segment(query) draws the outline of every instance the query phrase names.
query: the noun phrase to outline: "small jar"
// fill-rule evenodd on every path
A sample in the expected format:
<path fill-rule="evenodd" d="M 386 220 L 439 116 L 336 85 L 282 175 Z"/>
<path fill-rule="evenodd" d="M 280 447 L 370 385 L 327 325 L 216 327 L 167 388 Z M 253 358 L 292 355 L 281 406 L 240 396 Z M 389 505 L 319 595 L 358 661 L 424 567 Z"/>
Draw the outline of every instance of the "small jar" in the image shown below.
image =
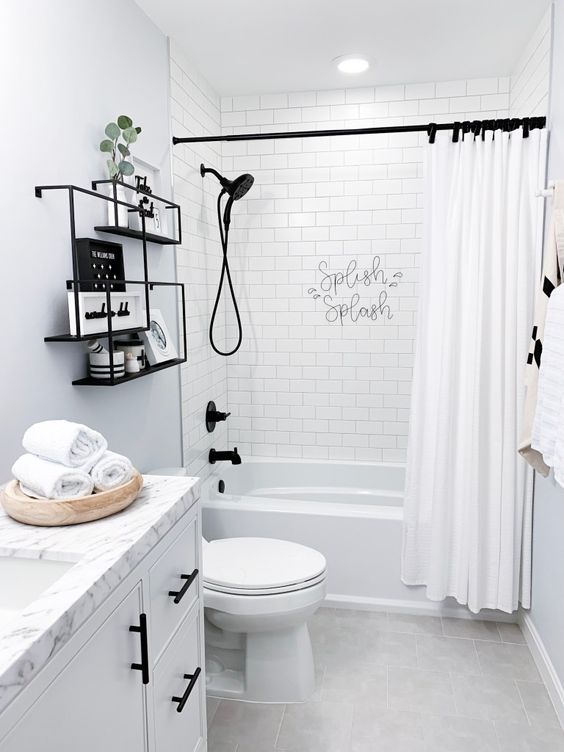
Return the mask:
<path fill-rule="evenodd" d="M 126 359 L 130 353 L 135 357 L 139 365 L 139 370 L 146 368 L 146 362 L 145 347 L 142 341 L 138 338 L 133 338 L 129 340 L 116 340 L 114 344 L 114 348 L 116 351 L 123 352 Z"/>
<path fill-rule="evenodd" d="M 90 352 L 89 357 L 89 372 L 91 377 L 97 379 L 103 379 L 119 378 L 125 375 L 125 361 L 124 353 L 115 351 L 113 361 L 113 369 L 110 364 L 110 353 L 104 349 L 103 352 Z"/>
<path fill-rule="evenodd" d="M 130 352 L 128 352 L 125 357 L 125 373 L 128 374 L 138 373 L 140 370 L 140 365 L 137 357 Z"/>

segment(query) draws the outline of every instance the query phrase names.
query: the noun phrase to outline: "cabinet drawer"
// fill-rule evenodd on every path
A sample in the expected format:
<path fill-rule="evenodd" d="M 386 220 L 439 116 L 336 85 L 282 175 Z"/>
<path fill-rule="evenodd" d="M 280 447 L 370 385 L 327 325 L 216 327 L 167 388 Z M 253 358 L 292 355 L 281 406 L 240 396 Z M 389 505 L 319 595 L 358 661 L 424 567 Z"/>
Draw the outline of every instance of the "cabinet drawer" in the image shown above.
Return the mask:
<path fill-rule="evenodd" d="M 155 749 L 160 750 L 182 750 L 186 752 L 194 752 L 199 749 L 204 737 L 205 710 L 205 680 L 201 658 L 200 614 L 197 605 L 182 625 L 163 655 L 154 672 L 155 724 Z"/>
<path fill-rule="evenodd" d="M 196 515 L 189 524 L 149 570 L 150 607 L 151 633 L 150 638 L 152 659 L 156 661 L 160 653 L 198 597 L 199 588 L 198 557 L 199 543 L 198 539 L 199 531 Z"/>

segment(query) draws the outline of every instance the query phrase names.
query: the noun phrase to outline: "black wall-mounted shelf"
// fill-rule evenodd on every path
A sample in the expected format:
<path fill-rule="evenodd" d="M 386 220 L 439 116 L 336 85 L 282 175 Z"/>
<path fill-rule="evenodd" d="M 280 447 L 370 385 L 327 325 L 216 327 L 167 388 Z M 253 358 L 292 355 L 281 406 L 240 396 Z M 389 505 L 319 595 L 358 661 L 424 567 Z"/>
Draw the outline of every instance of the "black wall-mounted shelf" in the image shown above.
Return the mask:
<path fill-rule="evenodd" d="M 140 378 L 144 377 L 163 370 L 180 365 L 186 361 L 186 358 L 176 358 L 152 366 L 148 366 L 144 369 L 136 373 L 130 374 L 126 374 L 122 377 L 111 379 L 96 379 L 91 377 L 87 377 L 82 379 L 75 380 L 71 383 L 76 386 L 114 386 Z"/>
<path fill-rule="evenodd" d="M 96 227 L 94 229 L 100 232 L 104 232 L 139 239 L 143 239 L 143 233 L 148 242 L 163 245 L 181 244 L 182 240 L 181 209 L 180 205 L 165 198 L 139 189 L 135 186 L 129 184 L 122 181 L 116 181 L 109 179 L 102 180 L 92 181 L 91 187 L 93 191 L 98 191 L 98 186 L 109 185 L 113 190 L 113 196 L 109 198 L 114 204 L 114 212 L 115 224 L 110 226 Z M 175 213 L 176 217 L 177 238 L 170 237 L 146 231 L 146 226 L 141 230 L 137 230 L 122 226 L 118 224 L 118 213 L 117 209 L 119 202 L 117 198 L 117 186 L 134 192 L 154 201 L 164 204 L 167 210 L 171 210 Z"/>
<path fill-rule="evenodd" d="M 107 338 L 108 344 L 110 372 L 114 366 L 114 339 L 128 335 L 147 331 L 150 326 L 150 293 L 154 287 L 178 287 L 181 294 L 182 319 L 181 326 L 182 356 L 146 368 L 136 373 L 125 375 L 119 378 L 99 379 L 88 377 L 72 381 L 73 385 L 88 386 L 113 386 L 149 375 L 156 372 L 184 363 L 187 359 L 187 343 L 184 284 L 175 282 L 159 282 L 148 279 L 147 242 L 153 242 L 164 245 L 181 243 L 180 206 L 163 198 L 150 194 L 151 198 L 165 203 L 167 208 L 177 211 L 178 217 L 177 223 L 178 239 L 147 233 L 145 212 L 139 206 L 117 198 L 117 186 L 122 186 L 137 193 L 145 193 L 132 186 L 118 181 L 102 180 L 92 182 L 92 190 L 69 184 L 65 185 L 48 185 L 35 187 L 35 196 L 42 199 L 44 191 L 66 191 L 68 195 L 70 220 L 70 228 L 73 271 L 73 280 L 67 280 L 67 288 L 74 294 L 75 328 L 76 334 L 67 333 L 45 337 L 44 342 L 83 342 L 90 339 Z M 137 284 L 143 287 L 147 325 L 125 329 L 114 329 L 112 325 L 112 315 L 107 317 L 107 328 L 97 333 L 82 334 L 80 315 L 79 292 L 86 285 L 91 285 L 91 281 L 79 279 L 79 271 L 75 215 L 75 193 L 88 195 L 113 204 L 117 222 L 117 208 L 122 205 L 139 214 L 142 229 L 139 231 L 119 226 L 95 227 L 97 231 L 117 234 L 141 240 L 143 257 L 143 280 L 119 280 L 123 284 Z M 110 281 L 101 280 L 97 283 L 104 287 L 106 311 L 111 311 L 112 290 Z M 113 184 L 113 196 L 104 195 L 97 190 L 98 184 Z"/>
<path fill-rule="evenodd" d="M 142 240 L 143 236 L 142 231 L 136 230 L 129 228 L 118 226 L 95 226 L 94 230 L 98 232 L 105 233 Z M 181 240 L 179 240 L 162 235 L 146 232 L 145 234 L 147 242 L 162 245 L 176 245 L 181 243 Z"/>
<path fill-rule="evenodd" d="M 106 329 L 105 331 L 77 336 L 68 333 L 57 335 L 43 337 L 45 342 L 83 342 L 92 339 L 108 336 L 108 332 Z M 121 329 L 113 332 L 115 336 L 124 336 L 139 333 L 147 330 L 147 327 L 136 327 L 128 329 Z"/>

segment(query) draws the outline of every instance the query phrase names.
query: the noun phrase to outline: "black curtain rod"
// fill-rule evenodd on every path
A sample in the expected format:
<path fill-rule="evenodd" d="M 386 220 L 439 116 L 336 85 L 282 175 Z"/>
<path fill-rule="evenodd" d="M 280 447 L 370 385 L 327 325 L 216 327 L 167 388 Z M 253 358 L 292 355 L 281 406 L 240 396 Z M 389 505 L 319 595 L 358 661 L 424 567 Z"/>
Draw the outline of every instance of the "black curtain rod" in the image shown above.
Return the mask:
<path fill-rule="evenodd" d="M 382 134 L 417 132 L 427 133 L 432 144 L 435 139 L 436 131 L 453 131 L 453 141 L 457 141 L 460 134 L 471 133 L 475 136 L 484 135 L 485 130 L 502 130 L 508 132 L 523 127 L 525 138 L 531 129 L 546 127 L 546 117 L 540 117 L 460 121 L 448 123 L 433 123 L 417 125 L 405 125 L 343 129 L 274 132 L 266 133 L 236 134 L 216 136 L 188 137 L 172 137 L 173 145 L 185 143 L 230 142 L 237 141 L 272 140 L 295 138 L 324 137 L 351 135 Z"/>

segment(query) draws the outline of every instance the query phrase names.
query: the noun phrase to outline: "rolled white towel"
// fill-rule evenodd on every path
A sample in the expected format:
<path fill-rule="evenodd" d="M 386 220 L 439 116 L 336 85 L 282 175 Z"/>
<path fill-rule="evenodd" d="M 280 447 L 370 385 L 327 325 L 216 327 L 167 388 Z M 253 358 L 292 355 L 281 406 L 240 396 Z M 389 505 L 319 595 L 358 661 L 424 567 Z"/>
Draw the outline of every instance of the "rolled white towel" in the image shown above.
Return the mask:
<path fill-rule="evenodd" d="M 93 480 L 88 474 L 82 471 L 29 454 L 25 454 L 17 459 L 12 468 L 12 472 L 15 478 L 19 480 L 24 493 L 38 498 L 59 499 L 87 496 L 93 492 Z"/>
<path fill-rule="evenodd" d="M 87 474 L 107 448 L 107 441 L 100 433 L 82 424 L 75 423 L 65 420 L 49 420 L 34 424 L 25 432 L 22 443 L 25 450 L 47 460 L 81 470 Z"/>
<path fill-rule="evenodd" d="M 107 491 L 117 487 L 126 483 L 132 479 L 134 473 L 134 469 L 130 460 L 126 457 L 108 450 L 102 456 L 90 471 L 94 486 L 97 491 Z"/>

